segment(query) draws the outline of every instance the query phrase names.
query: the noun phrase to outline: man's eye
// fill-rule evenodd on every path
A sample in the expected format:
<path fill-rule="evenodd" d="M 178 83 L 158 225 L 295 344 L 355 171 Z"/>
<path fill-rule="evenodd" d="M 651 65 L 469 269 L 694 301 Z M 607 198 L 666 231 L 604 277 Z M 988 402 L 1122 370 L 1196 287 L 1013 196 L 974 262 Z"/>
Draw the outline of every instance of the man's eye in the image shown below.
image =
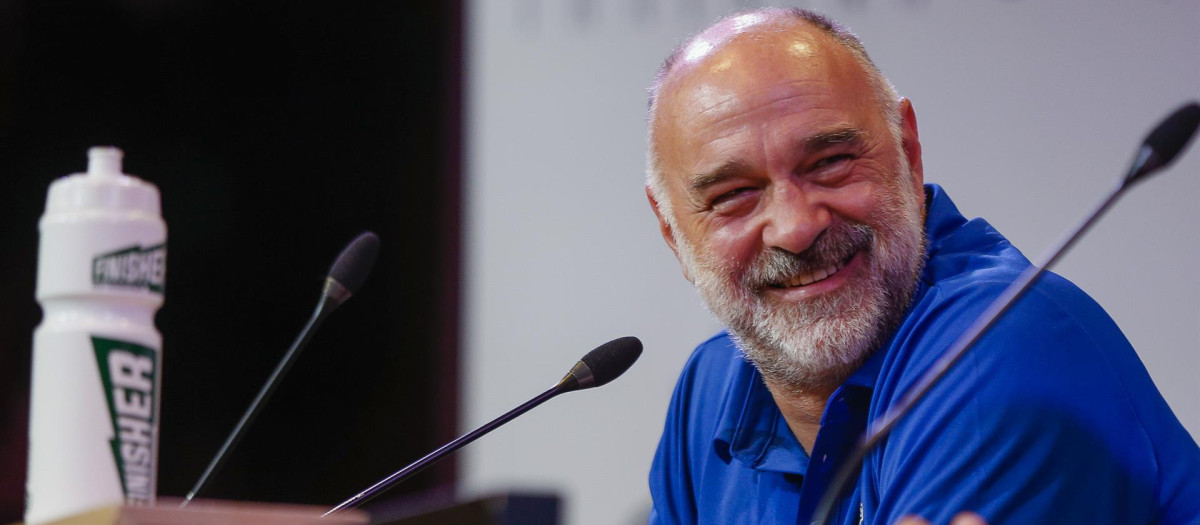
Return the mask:
<path fill-rule="evenodd" d="M 850 154 L 838 154 L 822 158 L 814 164 L 813 169 L 819 169 L 838 164 L 848 160 L 852 160 L 854 156 Z"/>
<path fill-rule="evenodd" d="M 732 206 L 755 189 L 752 187 L 741 187 L 723 193 L 715 197 L 710 203 L 710 207 L 715 208 Z"/>

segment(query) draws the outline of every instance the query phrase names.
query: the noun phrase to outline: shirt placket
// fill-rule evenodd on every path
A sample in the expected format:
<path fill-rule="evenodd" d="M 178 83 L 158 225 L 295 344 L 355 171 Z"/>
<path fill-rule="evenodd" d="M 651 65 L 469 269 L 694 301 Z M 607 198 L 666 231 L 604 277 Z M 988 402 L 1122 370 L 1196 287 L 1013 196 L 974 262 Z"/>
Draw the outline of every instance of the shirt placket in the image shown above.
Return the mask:
<path fill-rule="evenodd" d="M 843 385 L 831 397 L 826 407 L 801 488 L 797 525 L 808 525 L 820 500 L 834 476 L 856 444 L 866 425 L 870 394 L 870 389 L 853 385 Z M 849 524 L 859 523 L 862 515 L 858 508 L 860 499 L 856 485 L 849 496 L 840 498 L 832 523 Z"/>

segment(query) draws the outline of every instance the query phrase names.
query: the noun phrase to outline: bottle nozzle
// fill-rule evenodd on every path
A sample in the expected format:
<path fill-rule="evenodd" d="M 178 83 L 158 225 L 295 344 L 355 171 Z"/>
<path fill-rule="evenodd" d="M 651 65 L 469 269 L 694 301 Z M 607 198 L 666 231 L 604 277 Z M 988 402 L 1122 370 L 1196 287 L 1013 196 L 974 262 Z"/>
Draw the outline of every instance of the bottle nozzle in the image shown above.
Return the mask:
<path fill-rule="evenodd" d="M 119 175 L 123 174 L 122 161 L 124 155 L 122 150 L 116 147 L 108 146 L 91 147 L 88 151 L 88 173 L 92 175 Z"/>

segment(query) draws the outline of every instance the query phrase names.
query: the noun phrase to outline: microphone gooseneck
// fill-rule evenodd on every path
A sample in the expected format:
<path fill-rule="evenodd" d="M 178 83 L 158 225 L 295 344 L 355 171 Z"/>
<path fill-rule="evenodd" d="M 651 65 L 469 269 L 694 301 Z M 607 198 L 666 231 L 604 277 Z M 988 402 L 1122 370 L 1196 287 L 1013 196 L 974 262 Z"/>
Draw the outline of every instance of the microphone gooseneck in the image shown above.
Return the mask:
<path fill-rule="evenodd" d="M 1200 105 L 1193 101 L 1176 110 L 1150 132 L 1139 149 L 1128 173 L 1091 212 L 1045 253 L 1042 258 L 1019 275 L 964 332 L 955 342 L 920 378 L 903 396 L 898 403 L 881 416 L 870 423 L 852 453 L 846 458 L 823 495 L 809 523 L 823 525 L 828 523 L 834 506 L 851 479 L 858 473 L 865 455 L 887 436 L 895 427 L 950 369 L 1048 269 L 1054 265 L 1073 245 L 1107 210 L 1125 190 L 1171 163 L 1187 144 L 1200 124 Z M 808 517 L 801 516 L 801 524 Z"/>
<path fill-rule="evenodd" d="M 195 484 L 182 501 L 179 507 L 185 507 L 198 495 L 208 481 L 223 464 L 229 453 L 239 442 L 244 431 L 257 416 L 260 409 L 274 392 L 279 380 L 291 366 L 295 357 L 306 345 L 325 318 L 355 293 L 367 278 L 378 256 L 380 242 L 375 233 L 363 231 L 343 249 L 333 263 L 327 276 L 318 304 L 309 320 L 273 371 Z"/>
<path fill-rule="evenodd" d="M 642 352 L 642 343 L 635 337 L 622 337 L 601 345 L 584 356 L 561 381 L 549 389 L 510 411 L 474 430 L 453 440 L 332 508 L 322 516 L 326 516 L 340 511 L 354 508 L 365 503 L 384 491 L 407 479 L 460 448 L 547 401 L 563 393 L 601 386 L 621 375 L 635 362 Z"/>

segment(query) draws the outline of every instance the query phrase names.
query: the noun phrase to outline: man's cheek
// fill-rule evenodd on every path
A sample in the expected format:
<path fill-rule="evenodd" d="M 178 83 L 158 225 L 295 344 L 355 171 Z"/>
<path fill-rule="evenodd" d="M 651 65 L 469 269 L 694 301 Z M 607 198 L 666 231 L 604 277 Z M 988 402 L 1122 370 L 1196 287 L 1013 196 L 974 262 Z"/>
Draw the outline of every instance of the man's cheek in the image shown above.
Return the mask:
<path fill-rule="evenodd" d="M 761 237 L 755 235 L 754 229 L 744 220 L 733 221 L 714 231 L 707 241 L 707 251 L 713 260 L 726 269 L 738 269 L 747 267 L 758 253 L 761 245 Z"/>

